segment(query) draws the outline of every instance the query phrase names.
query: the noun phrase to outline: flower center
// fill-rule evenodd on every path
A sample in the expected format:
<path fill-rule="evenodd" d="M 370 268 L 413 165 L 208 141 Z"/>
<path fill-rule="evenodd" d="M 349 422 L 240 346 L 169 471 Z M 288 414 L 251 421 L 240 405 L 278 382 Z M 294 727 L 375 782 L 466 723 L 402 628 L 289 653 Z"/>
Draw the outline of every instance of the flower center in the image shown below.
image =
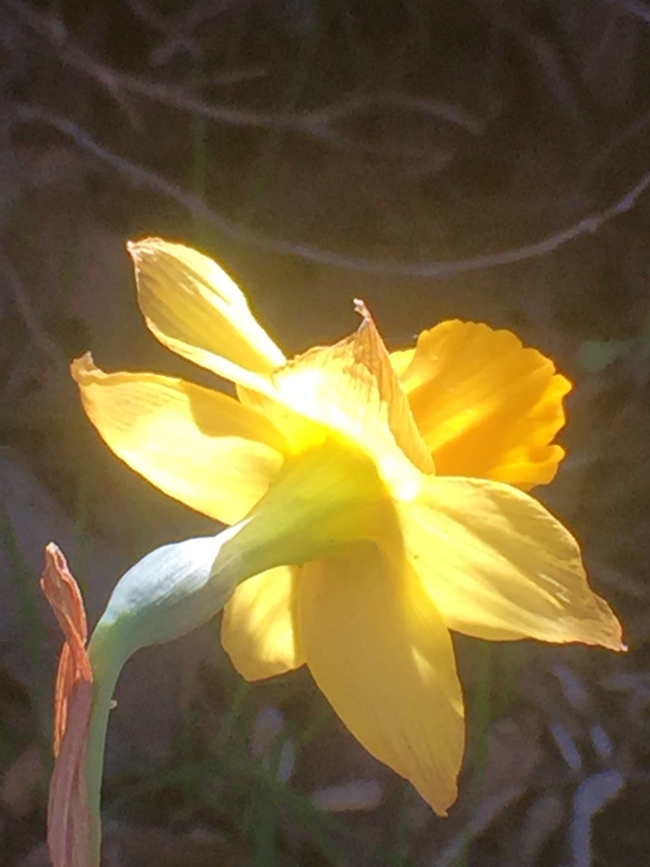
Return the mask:
<path fill-rule="evenodd" d="M 327 434 L 321 443 L 296 454 L 287 457 L 281 471 L 265 495 L 242 522 L 232 541 L 224 546 L 224 555 L 229 544 L 236 545 L 247 561 L 243 571 L 252 575 L 280 565 L 296 565 L 332 556 L 353 542 L 371 542 L 383 549 L 401 549 L 401 533 L 391 494 L 381 477 L 373 460 L 353 443 L 334 434 Z"/>

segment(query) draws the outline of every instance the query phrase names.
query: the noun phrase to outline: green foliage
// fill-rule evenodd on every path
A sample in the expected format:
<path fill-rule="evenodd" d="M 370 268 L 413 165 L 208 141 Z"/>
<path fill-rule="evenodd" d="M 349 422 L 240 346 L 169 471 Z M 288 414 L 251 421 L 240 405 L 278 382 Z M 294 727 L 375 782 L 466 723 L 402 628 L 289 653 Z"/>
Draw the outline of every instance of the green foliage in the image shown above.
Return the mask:
<path fill-rule="evenodd" d="M 586 340 L 581 343 L 578 352 L 578 360 L 581 366 L 591 373 L 599 372 L 618 359 L 628 354 L 637 344 L 637 338 L 627 339 Z"/>
<path fill-rule="evenodd" d="M 627 356 L 631 353 L 636 351 L 644 358 L 650 357 L 650 316 L 648 316 L 643 328 L 637 336 L 628 338 L 618 339 L 611 338 L 586 340 L 581 343 L 578 349 L 578 362 L 586 370 L 591 373 L 597 373 L 605 369 L 614 362 Z"/>

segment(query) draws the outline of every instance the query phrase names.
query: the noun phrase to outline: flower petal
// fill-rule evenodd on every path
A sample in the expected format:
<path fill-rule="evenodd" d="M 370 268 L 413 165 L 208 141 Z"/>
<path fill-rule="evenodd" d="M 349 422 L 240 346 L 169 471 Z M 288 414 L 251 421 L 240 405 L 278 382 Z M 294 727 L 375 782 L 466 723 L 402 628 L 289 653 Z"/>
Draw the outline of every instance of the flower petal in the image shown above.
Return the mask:
<path fill-rule="evenodd" d="M 397 376 L 401 379 L 402 375 L 411 363 L 415 353 L 415 348 L 409 348 L 411 349 L 393 351 L 389 354 L 391 365 Z"/>
<path fill-rule="evenodd" d="M 363 318 L 360 328 L 349 337 L 330 347 L 316 347 L 290 361 L 273 375 L 279 401 L 290 409 L 343 434 L 372 456 L 385 480 L 399 498 L 411 497 L 421 482 L 422 474 L 433 473 L 434 465 L 428 450 L 420 435 L 382 340 L 365 306 L 357 300 L 356 305 Z"/>
<path fill-rule="evenodd" d="M 252 315 L 245 297 L 228 275 L 212 260 L 190 248 L 155 238 L 149 238 L 127 246 L 134 261 L 139 305 L 149 328 L 160 341 L 171 350 L 227 379 L 254 388 L 268 389 L 268 375 L 285 361 L 284 355 Z"/>
<path fill-rule="evenodd" d="M 72 374 L 79 386 L 85 411 L 111 449 L 131 467 L 164 492 L 198 511 L 227 524 L 240 520 L 263 495 L 282 464 L 283 439 L 272 424 L 261 414 L 226 395 L 182 380 L 145 373 L 105 373 L 95 367 L 90 356 L 86 355 L 72 363 Z"/>
<path fill-rule="evenodd" d="M 240 584 L 224 609 L 221 631 L 222 644 L 239 673 L 249 681 L 265 678 L 297 668 L 306 661 L 298 646 L 294 628 L 294 586 L 297 567 L 279 567 L 265 572 Z"/>
<path fill-rule="evenodd" d="M 415 420 L 434 457 L 438 474 L 481 477 L 506 482 L 527 489 L 535 485 L 551 481 L 564 454 L 560 446 L 550 444 L 565 422 L 562 400 L 572 386 L 568 380 L 556 373 L 552 361 L 533 349 L 525 348 L 514 334 L 504 330 L 494 331 L 486 325 L 471 322 L 449 321 L 421 334 L 411 361 L 401 373 L 400 380 L 408 396 Z M 396 356 L 395 363 L 402 368 L 407 357 L 402 353 Z"/>
<path fill-rule="evenodd" d="M 369 752 L 411 781 L 438 814 L 444 814 L 457 796 L 456 778 L 461 764 L 464 745 L 463 704 L 449 632 L 436 609 L 423 590 L 415 573 L 405 564 L 401 574 L 395 575 L 374 546 L 354 546 L 343 556 L 306 565 L 298 578 L 297 611 L 299 638 L 313 676 L 347 727 Z"/>
<path fill-rule="evenodd" d="M 531 497 L 508 485 L 483 480 L 448 477 L 430 479 L 416 502 L 400 506 L 407 554 L 449 627 L 472 636 L 494 640 L 505 640 L 529 637 L 557 643 L 578 642 L 623 650 L 621 626 L 607 604 L 589 588 L 576 540 L 545 508 Z"/>

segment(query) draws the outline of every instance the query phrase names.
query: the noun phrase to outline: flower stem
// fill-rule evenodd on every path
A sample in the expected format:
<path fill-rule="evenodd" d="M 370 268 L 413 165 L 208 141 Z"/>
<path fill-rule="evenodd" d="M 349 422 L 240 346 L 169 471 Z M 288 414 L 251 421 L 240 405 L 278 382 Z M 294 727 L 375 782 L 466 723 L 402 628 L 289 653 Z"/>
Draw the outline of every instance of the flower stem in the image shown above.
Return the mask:
<path fill-rule="evenodd" d="M 93 860 L 89 867 L 99 867 L 101 844 L 101 792 L 106 738 L 109 715 L 112 705 L 115 686 L 126 657 L 116 656 L 114 642 L 111 643 L 111 653 L 107 652 L 107 633 L 111 630 L 98 628 L 94 633 L 88 649 L 93 671 L 93 699 L 86 751 L 86 780 L 88 803 L 92 832 Z"/>

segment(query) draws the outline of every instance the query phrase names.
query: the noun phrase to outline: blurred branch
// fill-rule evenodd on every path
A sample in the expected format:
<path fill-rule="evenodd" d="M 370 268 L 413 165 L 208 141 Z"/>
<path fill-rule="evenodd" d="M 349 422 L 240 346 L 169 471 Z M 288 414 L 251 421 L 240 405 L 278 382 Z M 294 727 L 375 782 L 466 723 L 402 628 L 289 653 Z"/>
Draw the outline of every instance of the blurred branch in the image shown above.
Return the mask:
<path fill-rule="evenodd" d="M 592 160 L 587 161 L 580 173 L 576 187 L 579 192 L 589 187 L 593 181 L 602 171 L 612 156 L 637 136 L 646 131 L 650 126 L 650 112 L 644 112 L 627 126 L 617 131 L 595 156 Z"/>
<path fill-rule="evenodd" d="M 573 84 L 567 74 L 567 70 L 557 46 L 547 38 L 505 11 L 496 4 L 494 10 L 494 14 L 501 27 L 512 35 L 529 55 L 539 78 L 546 85 L 545 91 L 557 104 L 581 141 L 587 141 L 591 132 L 589 120 Z"/>
<path fill-rule="evenodd" d="M 127 0 L 128 5 L 136 17 L 152 29 L 167 38 L 161 56 L 151 65 L 160 65 L 168 60 L 173 54 L 182 49 L 195 59 L 200 58 L 203 53 L 196 41 L 187 31 L 193 29 L 187 26 L 187 20 L 181 22 L 177 19 L 171 20 L 169 16 L 162 15 L 149 3 L 144 0 Z M 191 6 L 190 13 L 194 10 L 196 6 Z M 150 63 L 153 58 L 150 54 Z"/>
<path fill-rule="evenodd" d="M 650 24 L 650 8 L 636 0 L 604 0 L 608 5 L 613 6 L 622 10 L 629 14 L 630 16 L 642 21 L 646 24 Z"/>
<path fill-rule="evenodd" d="M 484 796 L 478 805 L 474 814 L 462 829 L 442 850 L 426 861 L 427 867 L 455 867 L 463 862 L 463 856 L 466 855 L 469 844 L 481 834 L 485 832 L 505 811 L 525 793 L 525 786 L 519 785 L 513 785 L 493 794 Z"/>
<path fill-rule="evenodd" d="M 43 327 L 29 297 L 18 272 L 9 256 L 0 247 L 0 277 L 5 285 L 9 290 L 15 301 L 16 306 L 33 343 L 42 353 L 45 358 L 56 363 L 60 363 L 66 360 L 63 352 L 49 336 Z"/>
<path fill-rule="evenodd" d="M 71 40 L 61 20 L 43 15 L 21 0 L 1 0 L 32 30 L 47 40 L 61 62 L 91 78 L 110 93 L 132 116 L 132 107 L 125 105 L 123 98 L 125 94 L 140 96 L 190 114 L 229 125 L 297 133 L 336 145 L 350 146 L 349 138 L 334 129 L 333 125 L 377 108 L 391 107 L 405 110 L 456 125 L 473 134 L 481 133 L 481 125 L 461 108 L 443 102 L 392 92 L 356 95 L 320 109 L 302 112 L 260 111 L 243 109 L 205 102 L 186 89 L 118 71 L 96 60 L 81 47 Z M 229 84 L 236 80 L 236 73 L 227 73 Z M 244 70 L 241 75 L 250 78 L 250 70 Z"/>
<path fill-rule="evenodd" d="M 177 16 L 160 14 L 153 5 L 145 0 L 125 0 L 134 15 L 151 28 L 166 37 L 166 41 L 154 49 L 149 56 L 149 64 L 155 67 L 160 66 L 169 61 L 179 50 L 184 50 L 196 60 L 203 56 L 204 52 L 194 35 L 194 31 L 201 25 L 238 5 L 244 5 L 241 0 L 217 0 L 217 2 L 194 2 Z"/>
<path fill-rule="evenodd" d="M 609 221 L 630 211 L 650 186 L 650 171 L 645 174 L 616 202 L 610 207 L 587 216 L 570 226 L 531 244 L 479 257 L 446 262 L 436 261 L 401 263 L 394 260 L 381 260 L 342 255 L 309 245 L 273 239 L 238 225 L 219 215 L 198 198 L 171 181 L 112 152 L 94 140 L 82 127 L 70 120 L 37 107 L 23 104 L 16 106 L 16 118 L 21 123 L 41 122 L 55 129 L 73 141 L 78 146 L 118 172 L 136 187 L 144 187 L 170 198 L 228 238 L 273 253 L 295 256 L 316 263 L 360 272 L 389 274 L 426 278 L 435 278 L 519 262 L 545 255 L 583 236 L 596 233 Z"/>

